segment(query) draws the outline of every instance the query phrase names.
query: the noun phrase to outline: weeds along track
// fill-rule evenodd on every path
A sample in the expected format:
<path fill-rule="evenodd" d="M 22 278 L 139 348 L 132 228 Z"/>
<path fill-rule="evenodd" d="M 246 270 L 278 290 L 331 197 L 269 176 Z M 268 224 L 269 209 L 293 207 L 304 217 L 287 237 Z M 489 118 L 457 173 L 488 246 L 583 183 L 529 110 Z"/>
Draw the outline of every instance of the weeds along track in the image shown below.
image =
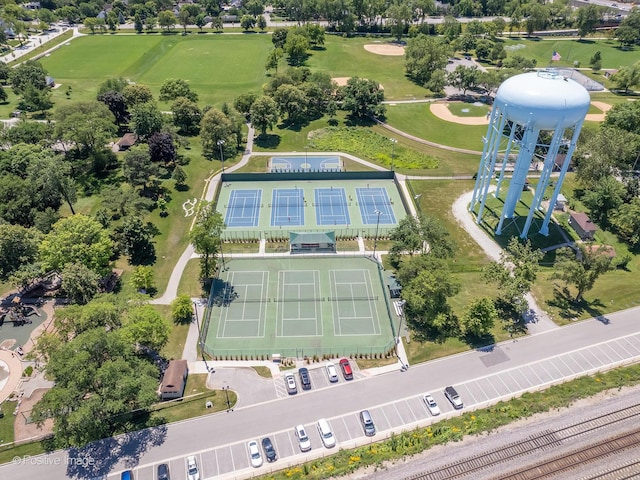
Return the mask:
<path fill-rule="evenodd" d="M 567 441 L 618 423 L 635 419 L 637 423 L 640 413 L 640 403 L 635 405 L 614 411 L 580 422 L 555 430 L 546 430 L 526 438 L 480 454 L 462 459 L 433 470 L 409 476 L 404 480 L 446 480 L 472 474 L 518 458 L 559 446 Z M 512 473 L 503 478 L 544 478 L 539 476 L 527 476 L 517 477 Z M 617 451 L 630 447 L 622 447 L 625 441 L 621 438 Z M 640 427 L 637 431 L 621 436 L 632 435 L 638 435 L 640 440 Z M 574 465 L 584 463 L 585 459 L 575 460 Z M 566 455 L 567 458 L 580 452 L 573 452 Z M 599 456 L 609 455 L 611 453 L 603 453 Z M 604 444 L 600 444 L 590 448 L 596 448 Z M 571 467 L 565 466 L 563 471 Z M 639 440 L 634 440 L 636 446 Z M 615 443 L 615 438 L 611 441 Z"/>

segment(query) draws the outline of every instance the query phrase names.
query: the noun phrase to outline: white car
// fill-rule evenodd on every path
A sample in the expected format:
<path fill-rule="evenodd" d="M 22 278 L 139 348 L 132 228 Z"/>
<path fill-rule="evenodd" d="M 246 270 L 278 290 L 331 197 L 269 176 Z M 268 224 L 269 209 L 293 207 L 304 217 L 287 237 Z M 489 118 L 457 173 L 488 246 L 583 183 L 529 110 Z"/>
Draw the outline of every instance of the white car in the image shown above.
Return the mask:
<path fill-rule="evenodd" d="M 196 458 L 195 456 L 188 456 L 186 462 L 187 480 L 200 480 L 200 476 Z"/>
<path fill-rule="evenodd" d="M 424 394 L 423 396 L 423 400 L 429 411 L 430 411 L 431 415 L 436 416 L 440 414 L 441 412 L 436 402 L 432 396 L 431 394 Z"/>
<path fill-rule="evenodd" d="M 257 468 L 261 466 L 263 462 L 259 447 L 257 441 L 250 441 L 247 445 L 249 455 L 251 463 L 253 467 Z"/>
<path fill-rule="evenodd" d="M 291 394 L 296 394 L 297 392 L 297 386 L 295 378 L 293 374 L 289 374 L 285 376 L 285 381 L 288 393 Z"/>
<path fill-rule="evenodd" d="M 327 373 L 328 375 L 329 381 L 333 383 L 339 381 L 337 370 L 334 364 L 329 362 L 326 366 Z"/>
<path fill-rule="evenodd" d="M 299 425 L 295 427 L 295 434 L 297 439 L 298 439 L 300 450 L 303 452 L 309 451 L 311 448 L 311 444 L 309 438 L 303 425 Z"/>

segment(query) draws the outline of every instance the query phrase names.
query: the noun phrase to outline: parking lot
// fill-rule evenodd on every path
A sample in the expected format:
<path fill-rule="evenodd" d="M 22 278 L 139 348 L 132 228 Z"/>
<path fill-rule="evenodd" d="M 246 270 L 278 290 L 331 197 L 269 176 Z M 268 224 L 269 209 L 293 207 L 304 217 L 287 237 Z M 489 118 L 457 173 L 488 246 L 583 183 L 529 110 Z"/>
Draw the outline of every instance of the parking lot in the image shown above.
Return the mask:
<path fill-rule="evenodd" d="M 236 443 L 196 453 L 202 479 L 234 474 L 234 478 L 241 478 L 313 459 L 336 451 L 342 447 L 348 448 L 354 445 L 382 439 L 394 431 L 399 431 L 427 425 L 454 412 L 452 405 L 444 397 L 443 390 L 446 385 L 433 387 L 431 392 L 443 413 L 438 417 L 432 417 L 422 400 L 423 392 L 382 405 L 370 405 L 369 410 L 378 431 L 374 437 L 366 437 L 358 416 L 358 410 L 329 420 L 338 445 L 330 450 L 324 448 L 314 422 L 305 426 L 312 445 L 311 452 L 301 453 L 293 429 L 295 425 L 283 425 L 284 429 L 269 435 L 278 454 L 278 459 L 273 465 L 266 464 L 259 469 L 251 468 L 245 442 Z M 454 385 L 464 403 L 464 411 L 470 408 L 477 408 L 529 391 L 572 378 L 640 360 L 640 333 L 638 333 L 569 352 L 526 365 L 498 372 Z M 340 374 L 339 383 L 329 383 L 325 368 L 310 368 L 313 389 L 305 392 L 299 388 L 298 395 L 308 395 L 318 388 L 328 388 L 346 381 Z M 185 458 L 180 457 L 165 461 L 170 465 L 172 479 L 186 479 Z M 488 351 L 480 353 L 478 358 L 488 365 L 506 359 L 506 353 L 498 346 Z M 156 464 L 136 468 L 136 479 L 156 480 Z M 279 396 L 287 396 L 284 378 L 273 379 Z M 348 388 L 356 388 L 363 376 L 356 368 L 354 372 L 355 379 Z M 110 479 L 116 479 L 118 475 L 110 475 Z"/>

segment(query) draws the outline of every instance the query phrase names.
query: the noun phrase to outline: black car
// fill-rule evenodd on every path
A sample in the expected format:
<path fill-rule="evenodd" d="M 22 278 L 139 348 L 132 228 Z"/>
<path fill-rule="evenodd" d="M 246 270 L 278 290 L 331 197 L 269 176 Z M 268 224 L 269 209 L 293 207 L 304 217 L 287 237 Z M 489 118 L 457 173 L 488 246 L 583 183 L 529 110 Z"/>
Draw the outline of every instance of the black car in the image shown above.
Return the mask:
<path fill-rule="evenodd" d="M 274 447 L 269 437 L 266 437 L 262 439 L 262 445 L 265 455 L 266 458 L 268 462 L 272 462 L 276 460 L 277 459 L 277 455 Z"/>
<path fill-rule="evenodd" d="M 303 367 L 299 369 L 299 372 L 300 382 L 303 390 L 307 390 L 311 389 L 311 384 L 310 377 L 308 369 Z"/>
<path fill-rule="evenodd" d="M 170 480 L 170 475 L 169 468 L 167 464 L 159 464 L 157 468 L 157 480 Z"/>

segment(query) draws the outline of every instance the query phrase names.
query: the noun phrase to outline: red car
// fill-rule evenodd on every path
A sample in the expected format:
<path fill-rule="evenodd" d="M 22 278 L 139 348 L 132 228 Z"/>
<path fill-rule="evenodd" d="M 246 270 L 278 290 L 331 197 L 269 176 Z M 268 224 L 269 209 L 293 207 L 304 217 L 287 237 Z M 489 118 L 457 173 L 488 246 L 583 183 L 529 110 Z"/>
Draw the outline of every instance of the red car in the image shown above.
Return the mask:
<path fill-rule="evenodd" d="M 349 362 L 346 358 L 342 358 L 339 363 L 345 380 L 352 380 L 353 378 L 353 372 Z"/>

